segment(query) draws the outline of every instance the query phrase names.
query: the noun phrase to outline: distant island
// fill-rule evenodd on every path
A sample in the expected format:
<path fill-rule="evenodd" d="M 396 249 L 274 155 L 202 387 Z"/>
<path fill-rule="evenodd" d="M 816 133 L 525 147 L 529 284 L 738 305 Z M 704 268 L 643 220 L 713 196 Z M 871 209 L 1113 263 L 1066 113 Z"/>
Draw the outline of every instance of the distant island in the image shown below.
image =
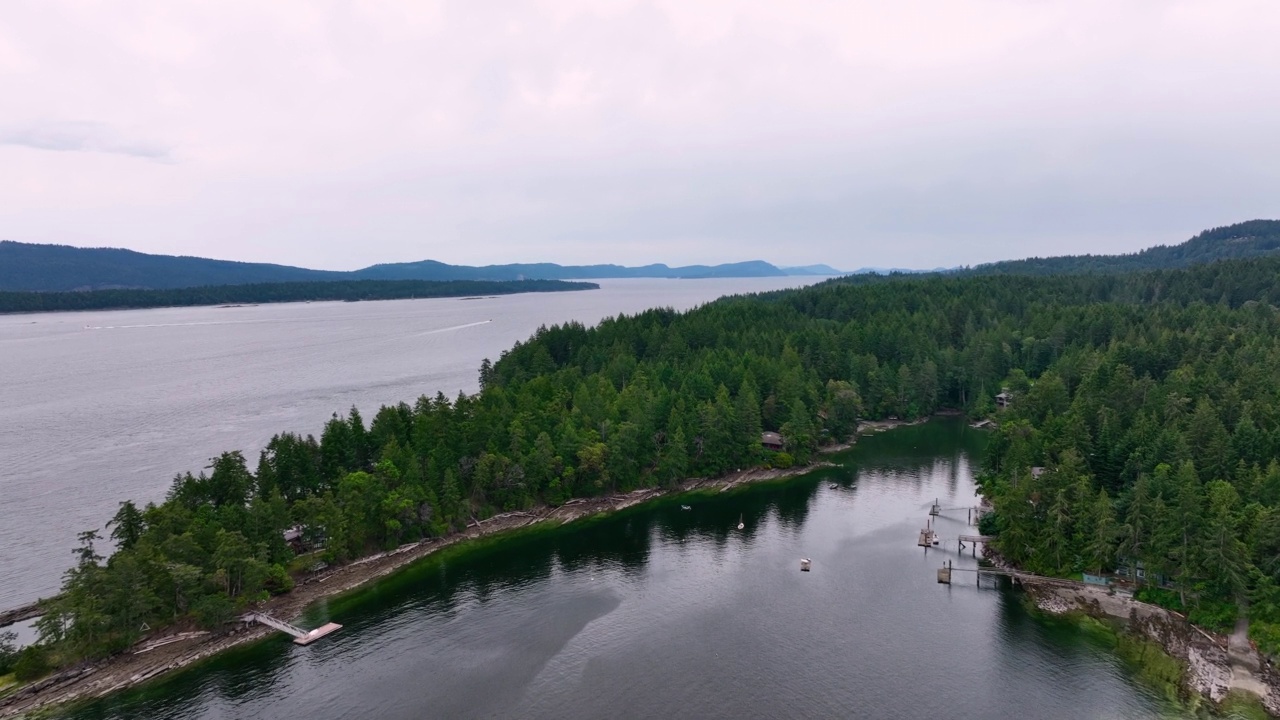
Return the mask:
<path fill-rule="evenodd" d="M 328 271 L 281 265 L 239 262 L 184 256 L 155 255 L 115 248 L 79 248 L 71 246 L 0 241 L 0 292 L 58 292 L 100 290 L 153 290 L 270 283 L 305 283 L 370 280 L 471 281 L 570 280 L 628 278 L 727 278 L 841 275 L 840 271 L 824 264 L 782 269 L 764 261 L 673 267 L 660 263 L 631 268 L 612 264 L 569 266 L 547 263 L 492 265 L 479 267 L 452 265 L 432 260 L 406 263 L 379 264 L 351 272 Z"/>
<path fill-rule="evenodd" d="M 76 292 L 0 292 L 0 313 L 20 313 L 217 305 L 236 306 L 269 303 L 314 301 L 351 301 L 459 297 L 473 299 L 477 297 L 536 292 L 554 292 L 599 289 L 595 283 L 548 280 L 492 281 L 355 280 L 351 281 L 329 281 L 261 283 L 166 289 L 117 289 Z"/>
<path fill-rule="evenodd" d="M 525 263 L 479 266 L 453 265 L 432 260 L 403 263 L 378 264 L 354 271 L 328 271 L 281 265 L 150 254 L 115 248 L 76 248 L 71 246 L 0 241 L 0 292 L 71 292 L 109 290 L 160 290 L 244 285 L 370 281 L 478 281 L 579 280 L 627 278 L 730 278 L 808 276 L 858 276 L 864 283 L 895 276 L 1016 274 L 1105 273 L 1183 268 L 1207 262 L 1270 255 L 1280 250 L 1280 220 L 1252 220 L 1205 231 L 1178 245 L 1159 245 L 1136 253 L 1112 255 L 1081 255 L 1001 261 L 979 265 L 925 270 L 865 267 L 847 273 L 825 264 L 780 267 L 761 260 L 713 265 L 669 266 L 661 263 L 628 268 L 617 264 L 561 265 L 554 263 Z"/>

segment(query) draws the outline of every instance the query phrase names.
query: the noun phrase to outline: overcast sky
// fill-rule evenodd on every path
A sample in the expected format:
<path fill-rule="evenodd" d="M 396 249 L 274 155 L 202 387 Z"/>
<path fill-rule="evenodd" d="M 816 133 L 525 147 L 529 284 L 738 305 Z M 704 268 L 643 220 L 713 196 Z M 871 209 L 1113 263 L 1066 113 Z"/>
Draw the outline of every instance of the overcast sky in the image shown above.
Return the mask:
<path fill-rule="evenodd" d="M 594 1 L 500 2 L 217 0 L 211 2 L 4 0 L 0 4 L 0 238 L 348 269 L 379 262 L 431 259 L 470 264 L 528 261 L 680 264 L 762 259 L 781 264 L 931 268 L 1033 255 L 1127 251 L 1184 240 L 1204 228 L 1280 213 L 1280 1 L 1079 0 Z"/>

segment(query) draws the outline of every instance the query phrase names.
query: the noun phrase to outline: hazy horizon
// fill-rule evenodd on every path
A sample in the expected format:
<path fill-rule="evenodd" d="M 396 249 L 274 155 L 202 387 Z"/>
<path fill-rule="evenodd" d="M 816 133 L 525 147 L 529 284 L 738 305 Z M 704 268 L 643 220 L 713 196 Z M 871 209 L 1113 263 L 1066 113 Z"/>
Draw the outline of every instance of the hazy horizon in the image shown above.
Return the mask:
<path fill-rule="evenodd" d="M 528 262 L 690 265 L 761 259 L 779 266 L 938 268 L 1037 256 L 1126 253 L 1181 242 L 1210 227 L 1280 216 L 1280 97 L 1265 88 L 1280 86 L 1280 5 L 1264 0 L 1015 3 L 1001 0 L 812 3 L 534 0 L 499 3 L 228 2 L 204 6 L 128 2 L 89 6 L 63 0 L 16 0 L 0 10 L 0 239 L 345 270 L 426 259 L 467 266 Z"/>

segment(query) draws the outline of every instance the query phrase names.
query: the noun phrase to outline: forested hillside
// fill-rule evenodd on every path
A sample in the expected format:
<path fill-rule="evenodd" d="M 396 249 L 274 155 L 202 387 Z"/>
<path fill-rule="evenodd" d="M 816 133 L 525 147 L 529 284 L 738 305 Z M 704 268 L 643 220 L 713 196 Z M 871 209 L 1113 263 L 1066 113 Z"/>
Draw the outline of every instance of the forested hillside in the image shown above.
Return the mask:
<path fill-rule="evenodd" d="M 1280 220 L 1254 220 L 1208 230 L 1181 244 L 1156 246 L 1137 253 L 1117 255 L 1080 255 L 1005 261 L 977 266 L 961 272 L 972 274 L 986 274 L 999 273 L 1044 275 L 1089 272 L 1124 272 L 1157 269 L 1173 269 L 1222 260 L 1247 258 L 1272 254 L 1280 250 Z"/>
<path fill-rule="evenodd" d="M 82 292 L 20 293 L 0 292 L 0 313 L 13 313 L 198 306 L 206 305 L 316 301 L 351 301 L 495 295 L 530 292 L 551 292 L 593 289 L 600 287 L 593 283 L 546 280 L 499 281 L 474 281 L 358 280 L 209 286 L 160 290 L 102 290 Z"/>
<path fill-rule="evenodd" d="M 128 288 L 160 289 L 235 284 L 298 282 L 343 279 L 343 274 L 278 265 L 238 262 L 181 256 L 153 255 L 117 248 L 85 248 L 0 241 L 0 291 L 19 292 L 49 292 Z"/>
<path fill-rule="evenodd" d="M 805 463 L 821 442 L 846 438 L 860 417 L 916 417 L 947 406 L 991 414 L 994 395 L 1007 386 L 1016 400 L 1001 416 L 984 485 L 997 507 L 989 522 L 1007 556 L 1037 571 L 1059 572 L 1112 569 L 1121 558 L 1140 559 L 1172 579 L 1172 591 L 1150 591 L 1160 601 L 1184 603 L 1197 619 L 1216 625 L 1248 598 L 1259 638 L 1274 649 L 1280 570 L 1280 311 L 1280 257 L 1130 275 L 934 277 L 862 284 L 832 281 L 807 289 L 725 299 L 686 313 L 659 310 L 608 320 L 591 329 L 575 324 L 546 328 L 480 369 L 481 393 L 384 407 L 367 424 L 356 410 L 329 420 L 319 438 L 278 434 L 255 463 L 233 451 L 213 460 L 206 473 L 176 477 L 165 503 L 140 508 L 125 502 L 107 528 L 120 549 L 104 562 L 100 537 L 87 533 L 62 595 L 39 623 L 47 646 L 60 661 L 109 652 L 133 641 L 143 620 L 153 627 L 188 616 L 214 628 L 242 605 L 289 588 L 294 553 L 281 534 L 293 524 L 334 563 L 426 536 L 438 536 L 500 511 L 675 482 L 748 466 Z M 760 447 L 761 430 L 780 431 L 786 446 L 776 453 Z"/>

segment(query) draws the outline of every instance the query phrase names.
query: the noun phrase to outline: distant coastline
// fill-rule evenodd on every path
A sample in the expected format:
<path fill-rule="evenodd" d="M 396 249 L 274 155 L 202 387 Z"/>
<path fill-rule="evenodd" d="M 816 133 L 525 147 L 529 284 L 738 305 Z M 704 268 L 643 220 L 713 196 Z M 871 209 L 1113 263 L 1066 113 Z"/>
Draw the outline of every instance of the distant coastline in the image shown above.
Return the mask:
<path fill-rule="evenodd" d="M 552 280 L 479 281 L 359 280 L 244 284 L 170 289 L 117 289 L 76 292 L 0 292 L 0 314 L 11 314 L 206 306 L 230 308 L 274 303 L 336 301 L 346 302 L 428 298 L 472 298 L 535 292 L 561 292 L 599 289 L 598 283 Z"/>
<path fill-rule="evenodd" d="M 670 266 L 660 263 L 631 267 L 613 264 L 565 265 L 546 262 L 479 266 L 453 265 L 432 260 L 379 264 L 352 271 L 318 270 L 300 267 L 183 256 L 152 255 L 119 248 L 82 248 L 60 245 L 32 244 L 0 240 L 0 292 L 62 292 L 119 289 L 168 289 L 268 283 L 352 282 L 357 281 L 473 281 L 584 280 L 632 278 L 738 278 L 841 275 L 840 271 L 825 264 L 783 268 L 761 260 L 706 265 Z"/>

